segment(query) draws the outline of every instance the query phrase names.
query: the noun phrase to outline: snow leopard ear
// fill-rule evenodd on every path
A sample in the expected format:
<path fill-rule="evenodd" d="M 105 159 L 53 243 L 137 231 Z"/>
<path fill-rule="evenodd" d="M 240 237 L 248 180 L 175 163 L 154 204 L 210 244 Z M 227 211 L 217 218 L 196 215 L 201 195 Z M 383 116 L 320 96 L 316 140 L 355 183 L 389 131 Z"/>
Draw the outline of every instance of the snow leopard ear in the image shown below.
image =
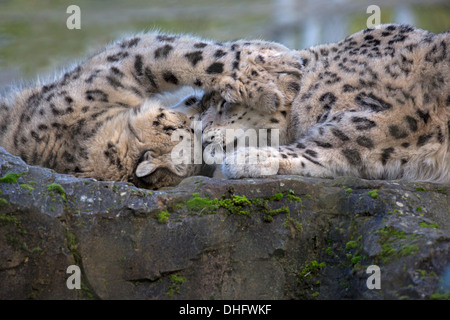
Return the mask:
<path fill-rule="evenodd" d="M 138 161 L 137 166 L 136 164 L 135 175 L 139 178 L 141 178 L 149 175 L 155 171 L 158 167 L 159 166 L 154 163 L 152 163 L 151 152 L 152 154 L 153 150 L 148 150 L 143 153 Z"/>
<path fill-rule="evenodd" d="M 141 178 L 149 175 L 155 171 L 158 167 L 156 164 L 153 164 L 149 161 L 146 161 L 139 163 L 136 168 L 135 173 L 138 178 Z"/>

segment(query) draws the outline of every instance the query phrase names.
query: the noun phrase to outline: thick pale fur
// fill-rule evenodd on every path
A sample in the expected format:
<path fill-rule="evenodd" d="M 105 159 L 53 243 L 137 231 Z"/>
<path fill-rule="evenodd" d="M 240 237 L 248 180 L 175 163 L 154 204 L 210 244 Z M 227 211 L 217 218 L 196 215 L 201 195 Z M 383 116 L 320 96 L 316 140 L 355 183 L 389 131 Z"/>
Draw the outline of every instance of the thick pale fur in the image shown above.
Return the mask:
<path fill-rule="evenodd" d="M 218 112 L 213 108 L 208 109 L 202 116 L 205 126 L 205 140 L 212 145 L 228 146 L 234 141 L 224 141 L 226 128 L 263 129 L 261 128 L 280 129 L 280 148 L 241 148 L 234 153 L 229 161 L 224 161 L 221 168 L 227 178 L 260 177 L 270 174 L 294 174 L 319 177 L 354 176 L 370 179 L 399 179 L 450 183 L 450 32 L 435 34 L 409 26 L 389 24 L 367 29 L 352 35 L 337 43 L 321 45 L 297 51 L 304 63 L 301 78 L 297 83 L 300 92 L 293 100 L 286 99 L 287 103 L 269 116 L 256 106 L 228 104 L 212 99 L 210 104 L 225 106 Z M 287 97 L 292 97 L 293 87 L 292 83 L 284 88 Z M 267 168 L 277 168 L 271 171 Z"/>
<path fill-rule="evenodd" d="M 183 177 L 200 173 L 200 165 L 174 163 L 172 152 L 182 139 L 193 139 L 192 120 L 201 120 L 206 160 L 215 159 L 218 153 L 235 144 L 236 140 L 225 141 L 226 129 L 240 129 L 239 134 L 245 136 L 247 129 L 279 131 L 280 148 L 264 147 L 241 148 L 228 155 L 221 168 L 227 178 L 260 177 L 270 174 L 295 174 L 320 177 L 347 175 L 371 179 L 401 179 L 450 183 L 450 32 L 436 34 L 404 25 L 382 25 L 359 32 L 339 42 L 291 52 L 281 45 L 258 41 L 240 41 L 220 44 L 184 36 L 145 34 L 116 43 L 83 63 L 54 82 L 23 90 L 0 104 L 0 144 L 26 161 L 80 176 L 108 180 L 127 180 L 145 188 L 156 188 L 177 184 Z M 186 91 L 163 97 L 158 94 L 187 85 L 200 90 L 185 98 Z"/>
<path fill-rule="evenodd" d="M 301 62 L 296 53 L 279 44 L 262 41 L 240 41 L 217 43 L 189 36 L 152 33 L 144 33 L 114 43 L 51 82 L 30 86 L 0 100 L 0 143 L 8 152 L 20 156 L 28 163 L 52 168 L 59 172 L 105 180 L 118 180 L 131 181 L 140 187 L 155 188 L 177 184 L 183 178 L 200 172 L 200 165 L 174 163 L 170 152 L 181 139 L 192 139 L 193 132 L 189 117 L 175 108 L 170 110 L 154 99 L 159 93 L 168 92 L 183 86 L 191 86 L 202 90 L 219 92 L 223 98 L 236 103 L 262 105 L 268 110 L 274 110 L 286 100 L 280 88 L 285 80 L 278 77 L 279 72 L 291 74 L 294 79 L 300 74 Z M 257 70 L 258 76 L 251 72 Z M 176 133 L 176 139 L 171 138 Z"/>

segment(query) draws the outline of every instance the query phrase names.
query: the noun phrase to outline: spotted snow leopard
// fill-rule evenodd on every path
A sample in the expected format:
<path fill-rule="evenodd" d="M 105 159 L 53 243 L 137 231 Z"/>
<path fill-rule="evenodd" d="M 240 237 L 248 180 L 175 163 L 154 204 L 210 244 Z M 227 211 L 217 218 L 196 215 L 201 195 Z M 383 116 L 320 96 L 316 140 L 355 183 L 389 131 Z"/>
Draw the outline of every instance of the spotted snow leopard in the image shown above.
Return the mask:
<path fill-rule="evenodd" d="M 260 129 L 279 130 L 280 148 L 260 147 L 239 148 L 227 156 L 230 161 L 223 161 L 221 167 L 224 175 L 229 178 L 260 177 L 270 174 L 290 174 L 319 177 L 354 176 L 369 179 L 401 179 L 450 183 L 450 30 L 438 35 L 406 25 L 387 24 L 369 28 L 351 35 L 339 42 L 315 46 L 307 49 L 295 51 L 302 59 L 303 66 L 300 78 L 296 83 L 290 83 L 288 88 L 300 91 L 293 99 L 289 94 L 284 94 L 288 99 L 269 115 L 263 111 L 260 105 L 244 105 L 227 102 L 216 95 L 209 95 L 202 103 L 207 105 L 200 118 L 204 125 L 204 144 L 216 155 L 218 149 L 210 146 L 221 146 L 224 150 L 236 141 L 225 139 L 225 129 Z"/>
<path fill-rule="evenodd" d="M 301 67 L 300 58 L 293 52 L 280 44 L 263 41 L 249 41 L 243 40 L 219 43 L 185 35 L 174 35 L 155 33 L 144 33 L 117 42 L 107 47 L 54 80 L 17 91 L 7 97 L 0 99 L 0 144 L 9 152 L 19 156 L 28 163 L 55 169 L 57 172 L 73 174 L 79 177 L 89 177 L 101 180 L 115 180 L 130 181 L 141 187 L 154 188 L 178 184 L 184 177 L 199 173 L 200 165 L 176 164 L 171 160 L 171 151 L 177 143 L 171 134 L 189 138 L 193 135 L 189 118 L 183 113 L 167 109 L 158 101 L 149 99 L 160 93 L 188 85 L 202 90 L 219 92 L 228 101 L 250 105 L 260 105 L 269 112 L 284 104 L 283 88 L 290 81 L 298 79 Z M 257 76 L 252 70 L 258 70 Z"/>
<path fill-rule="evenodd" d="M 261 147 L 238 148 L 224 160 L 220 168 L 227 178 L 260 177 L 270 174 L 295 174 L 318 177 L 355 176 L 370 179 L 404 179 L 450 183 L 450 53 L 450 32 L 435 34 L 406 25 L 388 24 L 366 29 L 335 43 L 321 45 L 302 50 L 289 50 L 273 43 L 245 40 L 220 44 L 181 36 L 163 35 L 140 36 L 117 43 L 65 75 L 57 82 L 38 87 L 17 96 L 16 108 L 10 99 L 0 107 L 6 111 L 0 120 L 1 144 L 27 161 L 75 174 L 103 179 L 128 180 L 148 189 L 177 184 L 182 178 L 199 173 L 198 165 L 173 163 L 171 153 L 183 137 L 173 140 L 173 133 L 185 130 L 189 139 L 193 139 L 191 120 L 201 121 L 206 158 L 212 157 L 236 144 L 236 139 L 226 140 L 226 129 L 241 129 L 244 134 L 250 129 L 278 130 L 280 147 Z M 146 97 L 184 85 L 204 90 L 195 96 L 181 97 L 174 108 L 166 107 L 154 100 L 145 102 Z"/>

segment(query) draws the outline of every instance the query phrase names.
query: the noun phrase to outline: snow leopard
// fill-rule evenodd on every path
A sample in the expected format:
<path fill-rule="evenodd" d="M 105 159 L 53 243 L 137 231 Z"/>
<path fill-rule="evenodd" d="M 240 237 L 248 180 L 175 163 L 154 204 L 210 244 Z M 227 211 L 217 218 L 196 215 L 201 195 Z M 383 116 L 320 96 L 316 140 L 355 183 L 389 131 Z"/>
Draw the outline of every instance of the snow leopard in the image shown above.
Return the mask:
<path fill-rule="evenodd" d="M 203 98 L 204 110 L 198 118 L 202 120 L 205 149 L 213 159 L 221 149 L 226 157 L 219 165 L 226 178 L 256 178 L 271 175 L 298 175 L 325 178 L 341 176 L 350 176 L 368 179 L 393 179 L 450 183 L 450 30 L 436 34 L 409 25 L 385 24 L 359 31 L 338 42 L 319 45 L 300 50 L 292 50 L 303 59 L 300 79 L 285 86 L 285 104 L 268 114 L 261 105 L 232 103 L 216 94 L 206 94 Z M 278 130 L 280 147 L 254 145 L 235 148 L 237 138 L 225 140 L 226 131 L 231 129 L 245 129 L 240 131 L 242 136 L 248 130 Z"/>
<path fill-rule="evenodd" d="M 260 106 L 269 113 L 285 104 L 284 89 L 289 83 L 298 79 L 302 68 L 301 60 L 296 53 L 281 44 L 259 40 L 241 40 L 225 42 L 212 41 L 189 35 L 149 32 L 138 34 L 115 42 L 51 80 L 31 85 L 0 98 L 0 145 L 12 154 L 19 156 L 27 163 L 53 169 L 61 173 L 72 174 L 78 177 L 132 182 L 139 187 L 154 189 L 178 184 L 182 179 L 200 172 L 201 164 L 175 163 L 172 158 L 171 151 L 181 139 L 192 139 L 193 131 L 189 117 L 184 113 L 166 107 L 155 98 L 158 94 L 171 91 L 184 86 L 190 86 L 207 92 L 216 91 L 229 102 Z"/>

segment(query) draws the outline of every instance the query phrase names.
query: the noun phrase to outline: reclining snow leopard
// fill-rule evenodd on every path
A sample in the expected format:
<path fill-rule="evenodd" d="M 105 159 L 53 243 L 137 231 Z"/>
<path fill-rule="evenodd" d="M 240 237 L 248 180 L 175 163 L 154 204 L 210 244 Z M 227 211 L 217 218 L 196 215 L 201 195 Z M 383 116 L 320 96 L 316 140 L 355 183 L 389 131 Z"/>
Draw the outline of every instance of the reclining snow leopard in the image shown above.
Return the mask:
<path fill-rule="evenodd" d="M 435 34 L 409 26 L 389 24 L 363 30 L 339 42 L 300 50 L 290 50 L 272 43 L 245 40 L 221 44 L 180 36 L 156 35 L 136 37 L 119 42 L 67 74 L 58 82 L 40 87 L 18 96 L 18 107 L 11 109 L 12 101 L 0 106 L 0 112 L 14 121 L 2 117 L 0 121 L 0 144 L 29 162 L 39 164 L 85 177 L 131 181 L 141 187 L 154 188 L 177 184 L 182 178 L 199 173 L 199 165 L 174 164 L 169 155 L 177 143 L 171 140 L 171 133 L 185 129 L 188 139 L 193 139 L 189 116 L 202 122 L 204 148 L 208 150 L 224 150 L 236 141 L 225 141 L 225 129 L 279 129 L 281 148 L 263 147 L 242 148 L 227 156 L 242 158 L 244 162 L 224 161 L 221 168 L 227 178 L 262 177 L 275 162 L 277 170 L 271 174 L 295 174 L 320 177 L 347 175 L 371 179 L 399 179 L 422 180 L 450 183 L 450 32 Z M 180 104 L 188 105 L 182 113 L 181 108 L 167 109 L 154 102 L 144 102 L 145 97 L 182 85 L 202 88 L 206 93 L 202 100 L 189 98 Z M 53 119 L 68 119 L 61 122 Z"/>
<path fill-rule="evenodd" d="M 189 36 L 152 33 L 144 33 L 116 42 L 73 68 L 54 81 L 17 91 L 6 98 L 0 99 L 0 144 L 9 152 L 20 157 L 28 163 L 54 169 L 58 172 L 105 180 L 130 181 L 141 187 L 158 188 L 177 184 L 185 177 L 199 173 L 201 165 L 174 164 L 171 158 L 171 151 L 177 143 L 172 137 L 173 132 L 191 140 L 193 133 L 189 119 L 185 114 L 167 109 L 155 100 L 147 100 L 157 94 L 188 85 L 202 90 L 219 92 L 228 101 L 264 106 L 266 110 L 275 110 L 284 103 L 283 87 L 287 81 L 298 78 L 301 67 L 300 58 L 293 52 L 280 44 L 264 41 L 239 41 L 219 43 Z M 251 72 L 258 69 L 258 76 Z"/>
<path fill-rule="evenodd" d="M 228 178 L 261 177 L 267 174 L 290 174 L 319 177 L 354 176 L 369 179 L 401 179 L 450 183 L 450 31 L 435 34 L 406 25 L 386 24 L 358 32 L 337 43 L 326 44 L 296 51 L 302 59 L 303 66 L 300 81 L 290 84 L 291 92 L 299 90 L 293 101 L 289 99 L 274 112 L 268 115 L 257 105 L 246 106 L 227 102 L 217 96 L 211 95 L 203 103 L 207 105 L 200 118 L 204 124 L 204 143 L 215 156 L 219 146 L 224 150 L 236 141 L 225 141 L 225 129 L 279 129 L 280 148 L 266 147 L 240 148 L 227 156 L 229 161 L 224 160 L 221 165 L 223 174 Z M 216 105 L 220 110 L 206 107 Z"/>

